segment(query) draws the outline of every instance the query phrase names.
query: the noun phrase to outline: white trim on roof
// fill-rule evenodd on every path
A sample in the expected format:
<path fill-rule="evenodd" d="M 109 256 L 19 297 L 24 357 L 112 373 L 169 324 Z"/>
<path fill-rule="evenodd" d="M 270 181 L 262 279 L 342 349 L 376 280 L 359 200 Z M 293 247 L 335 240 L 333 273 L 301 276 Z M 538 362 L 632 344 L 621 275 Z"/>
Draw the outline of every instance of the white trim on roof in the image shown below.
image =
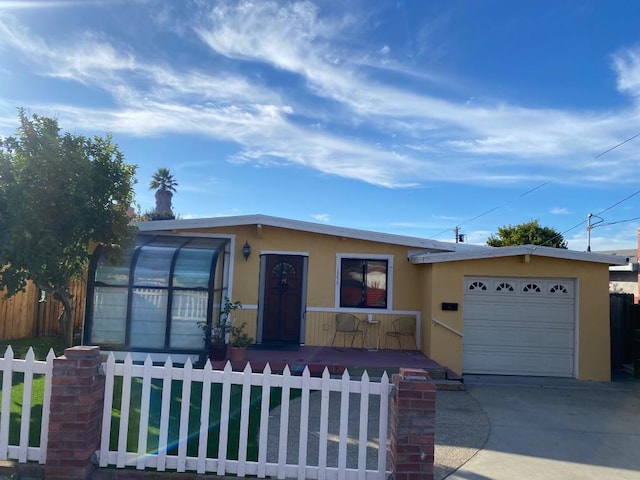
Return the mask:
<path fill-rule="evenodd" d="M 486 247 L 473 250 L 453 252 L 435 253 L 428 253 L 412 256 L 408 259 L 414 264 L 426 264 L 446 262 L 515 256 L 524 255 L 530 255 L 607 264 L 608 265 L 622 265 L 627 263 L 625 258 L 613 255 L 600 254 L 589 252 L 582 252 L 551 247 L 546 247 L 530 245 L 523 246 L 503 247 Z"/>
<path fill-rule="evenodd" d="M 450 252 L 461 250 L 476 250 L 479 246 L 444 242 L 428 239 L 355 229 L 328 225 L 257 214 L 253 215 L 189 219 L 141 222 L 137 223 L 140 232 L 156 232 L 189 229 L 253 225 L 263 225 L 348 238 L 400 245 L 428 250 Z"/>
<path fill-rule="evenodd" d="M 621 266 L 619 265 L 611 266 L 610 265 L 609 270 L 615 272 L 637 272 L 638 270 L 638 263 L 634 263 L 630 262 Z"/>

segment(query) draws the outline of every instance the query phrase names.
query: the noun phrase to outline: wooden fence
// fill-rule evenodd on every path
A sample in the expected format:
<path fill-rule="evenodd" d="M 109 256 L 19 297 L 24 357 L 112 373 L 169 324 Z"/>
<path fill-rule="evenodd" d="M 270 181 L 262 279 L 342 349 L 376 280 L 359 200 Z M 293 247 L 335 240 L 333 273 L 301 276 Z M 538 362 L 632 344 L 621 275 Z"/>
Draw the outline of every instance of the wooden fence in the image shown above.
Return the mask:
<path fill-rule="evenodd" d="M 34 337 L 56 336 L 59 332 L 58 321 L 62 306 L 49 295 L 41 298 L 39 290 L 31 281 L 24 292 L 19 293 L 8 299 L 4 292 L 0 292 L 0 340 L 20 339 Z M 85 280 L 72 280 L 70 287 L 74 309 L 74 330 L 78 331 L 82 328 L 85 308 L 86 284 Z"/>
<path fill-rule="evenodd" d="M 640 328 L 640 304 L 634 304 L 634 294 L 610 294 L 610 331 L 611 353 L 611 369 L 618 370 L 625 365 L 633 365 L 640 356 L 640 340 L 637 333 Z"/>

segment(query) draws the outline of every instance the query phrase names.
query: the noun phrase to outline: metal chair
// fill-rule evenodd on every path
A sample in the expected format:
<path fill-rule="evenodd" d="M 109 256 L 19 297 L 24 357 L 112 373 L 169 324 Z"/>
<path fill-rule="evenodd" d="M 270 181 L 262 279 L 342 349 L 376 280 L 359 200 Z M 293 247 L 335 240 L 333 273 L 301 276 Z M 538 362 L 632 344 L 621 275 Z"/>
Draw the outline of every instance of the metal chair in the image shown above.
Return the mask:
<path fill-rule="evenodd" d="M 352 348 L 357 335 L 361 335 L 362 341 L 364 343 L 364 331 L 358 327 L 360 327 L 360 320 L 354 315 L 347 313 L 338 313 L 335 317 L 335 324 L 336 322 L 335 330 L 331 345 L 334 346 L 337 334 L 340 333 L 344 335 L 345 347 L 346 345 L 346 335 L 352 335 L 351 346 Z"/>
<path fill-rule="evenodd" d="M 402 349 L 401 337 L 410 337 L 413 341 L 412 347 L 416 346 L 415 338 L 416 324 L 416 318 L 412 316 L 403 316 L 395 319 L 392 323 L 393 331 L 386 332 L 385 343 L 385 349 L 386 347 L 386 338 L 389 337 L 396 338 L 400 349 Z"/>

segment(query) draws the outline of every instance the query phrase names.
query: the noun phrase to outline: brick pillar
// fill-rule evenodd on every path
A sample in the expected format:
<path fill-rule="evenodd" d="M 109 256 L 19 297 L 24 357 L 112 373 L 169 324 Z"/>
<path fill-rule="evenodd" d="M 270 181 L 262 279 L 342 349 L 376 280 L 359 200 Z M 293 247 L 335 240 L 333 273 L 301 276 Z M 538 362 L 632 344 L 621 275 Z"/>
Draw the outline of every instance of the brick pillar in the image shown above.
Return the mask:
<path fill-rule="evenodd" d="M 391 439 L 391 467 L 394 480 L 433 480 L 435 412 L 436 389 L 427 372 L 419 369 L 400 369 L 400 373 L 393 376 L 392 380 L 395 390 L 391 406 L 391 423 L 390 427 Z"/>
<path fill-rule="evenodd" d="M 91 346 L 79 346 L 65 349 L 65 355 L 54 359 L 53 366 L 52 391 L 45 476 L 45 480 L 82 479 L 89 479 L 94 468 L 92 457 L 95 451 L 99 448 L 104 396 L 104 377 L 98 373 L 101 362 L 99 348 Z"/>

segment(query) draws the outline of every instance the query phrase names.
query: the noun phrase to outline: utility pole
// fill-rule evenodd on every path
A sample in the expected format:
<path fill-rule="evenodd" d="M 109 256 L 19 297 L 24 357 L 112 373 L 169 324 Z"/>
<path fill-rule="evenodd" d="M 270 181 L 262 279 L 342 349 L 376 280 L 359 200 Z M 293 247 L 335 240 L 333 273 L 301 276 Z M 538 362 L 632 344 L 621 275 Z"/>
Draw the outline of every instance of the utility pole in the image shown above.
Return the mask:
<path fill-rule="evenodd" d="M 459 243 L 459 230 L 460 230 L 459 226 L 457 226 L 454 228 L 455 238 L 455 243 Z"/>
<path fill-rule="evenodd" d="M 587 227 L 586 227 L 588 239 L 587 252 L 591 252 L 591 244 L 590 246 L 591 240 L 591 227 L 592 229 L 591 223 L 591 219 L 593 216 L 590 212 L 587 216 Z"/>

